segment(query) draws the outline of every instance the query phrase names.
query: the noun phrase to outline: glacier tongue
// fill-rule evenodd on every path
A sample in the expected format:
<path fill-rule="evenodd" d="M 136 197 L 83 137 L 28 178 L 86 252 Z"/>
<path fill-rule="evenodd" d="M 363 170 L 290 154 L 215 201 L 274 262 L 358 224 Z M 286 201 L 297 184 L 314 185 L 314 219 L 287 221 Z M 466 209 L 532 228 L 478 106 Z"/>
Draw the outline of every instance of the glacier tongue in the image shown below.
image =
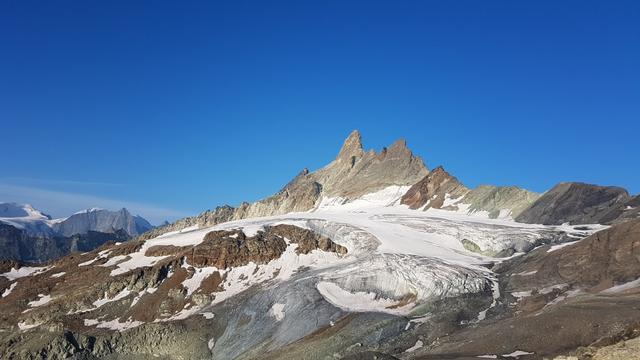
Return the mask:
<path fill-rule="evenodd" d="M 311 281 L 326 301 L 343 310 L 352 311 L 371 311 L 395 314 L 413 314 L 418 305 L 467 293 L 490 293 L 494 276 L 485 266 L 496 259 L 490 256 L 508 251 L 507 255 L 527 251 L 542 242 L 558 242 L 562 236 L 575 230 L 567 226 L 548 226 L 517 223 L 509 219 L 496 219 L 437 209 L 426 211 L 412 210 L 398 203 L 405 187 L 393 186 L 348 202 L 343 199 L 321 199 L 318 207 L 312 211 L 232 221 L 205 228 L 189 228 L 150 239 L 128 260 L 118 264 L 115 273 L 146 265 L 159 259 L 145 255 L 145 250 L 156 245 L 198 245 L 208 231 L 242 229 L 248 236 L 276 224 L 289 224 L 308 229 L 328 237 L 348 250 L 347 257 L 307 255 L 297 255 L 292 247 L 280 258 L 260 267 L 263 271 L 257 271 L 255 264 L 227 271 L 226 291 L 218 293 L 212 305 L 260 283 L 270 287 L 275 281 Z M 271 276 L 274 271 L 286 276 Z M 303 269 L 312 269 L 312 272 L 299 272 Z"/>

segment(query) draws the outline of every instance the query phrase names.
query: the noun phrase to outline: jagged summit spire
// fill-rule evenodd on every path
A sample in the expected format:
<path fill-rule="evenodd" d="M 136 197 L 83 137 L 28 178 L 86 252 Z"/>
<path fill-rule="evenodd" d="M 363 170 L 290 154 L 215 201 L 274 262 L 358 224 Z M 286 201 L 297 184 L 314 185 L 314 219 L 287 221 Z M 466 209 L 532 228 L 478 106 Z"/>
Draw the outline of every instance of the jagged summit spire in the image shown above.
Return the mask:
<path fill-rule="evenodd" d="M 354 156 L 358 157 L 363 155 L 364 152 L 361 139 L 361 133 L 357 130 L 353 130 L 346 139 L 343 144 L 337 157 L 337 159 L 348 159 Z"/>

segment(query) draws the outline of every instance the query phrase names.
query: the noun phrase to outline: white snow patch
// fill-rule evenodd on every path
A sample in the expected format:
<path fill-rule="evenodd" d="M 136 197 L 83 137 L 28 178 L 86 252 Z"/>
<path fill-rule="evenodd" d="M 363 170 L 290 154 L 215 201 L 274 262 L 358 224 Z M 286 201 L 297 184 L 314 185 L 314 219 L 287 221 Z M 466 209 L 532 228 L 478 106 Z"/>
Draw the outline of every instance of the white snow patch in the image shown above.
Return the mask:
<path fill-rule="evenodd" d="M 189 296 L 199 289 L 203 280 L 204 280 L 210 276 L 215 272 L 219 270 L 214 267 L 205 267 L 203 268 L 194 268 L 195 270 L 191 278 L 186 279 L 182 282 L 182 286 L 186 288 L 187 292 L 187 296 Z M 185 260 L 182 267 L 187 268 L 189 267 Z"/>
<path fill-rule="evenodd" d="M 356 199 L 352 200 L 340 197 L 329 198 L 327 197 L 322 197 L 320 203 L 315 210 L 351 210 L 363 208 L 380 207 L 388 207 L 399 204 L 400 199 L 408 190 L 411 186 L 397 186 L 393 185 L 372 193 L 366 194 Z"/>
<path fill-rule="evenodd" d="M 569 287 L 569 285 L 565 283 L 561 284 L 552 285 L 544 288 L 543 288 L 540 290 L 539 291 L 540 294 L 548 294 L 552 292 L 557 289 L 558 290 L 562 290 L 568 287 Z"/>
<path fill-rule="evenodd" d="M 84 319 L 84 325 L 87 326 L 94 326 L 94 325 L 98 328 L 102 328 L 114 330 L 121 331 L 129 329 L 134 328 L 145 323 L 138 321 L 130 321 L 120 322 L 118 318 L 110 321 L 100 321 L 96 319 Z"/>
<path fill-rule="evenodd" d="M 638 279 L 621 284 L 616 285 L 605 290 L 601 291 L 601 293 L 606 294 L 613 294 L 623 292 L 627 290 L 636 288 L 640 286 L 640 278 Z"/>
<path fill-rule="evenodd" d="M 122 299 L 126 297 L 131 293 L 129 289 L 125 288 L 117 294 L 112 298 L 108 298 L 105 296 L 104 298 L 94 301 L 93 304 L 94 308 L 91 310 L 94 310 L 108 303 L 117 301 Z"/>
<path fill-rule="evenodd" d="M 509 357 L 518 358 L 522 356 L 528 355 L 532 355 L 535 353 L 533 352 L 529 352 L 518 350 L 508 354 L 504 354 L 501 356 L 505 357 Z"/>
<path fill-rule="evenodd" d="M 52 300 L 52 297 L 49 295 L 39 294 L 38 297 L 40 297 L 36 300 L 32 301 L 28 303 L 28 306 L 33 307 L 38 307 L 44 305 L 48 303 Z"/>
<path fill-rule="evenodd" d="M 511 295 L 515 297 L 519 300 L 523 298 L 532 296 L 532 291 L 528 290 L 530 291 L 523 291 L 515 292 L 511 292 Z"/>
<path fill-rule="evenodd" d="M 38 274 L 48 271 L 52 267 L 25 267 L 27 266 L 17 269 L 13 268 L 8 272 L 0 274 L 0 276 L 5 276 L 8 280 L 13 281 L 17 279 Z"/>
<path fill-rule="evenodd" d="M 577 241 L 569 242 L 551 246 L 547 251 L 547 253 L 553 252 L 563 248 L 577 243 L 581 241 L 579 240 Z"/>
<path fill-rule="evenodd" d="M 499 283 L 496 279 L 492 279 L 492 287 L 491 285 L 492 293 L 492 298 L 493 298 L 492 302 L 488 308 L 482 311 L 478 314 L 477 320 L 480 321 L 486 319 L 486 315 L 488 311 L 489 310 L 497 305 L 497 301 L 500 297 L 500 294 Z"/>
<path fill-rule="evenodd" d="M 18 323 L 18 327 L 21 331 L 25 331 L 30 329 L 35 328 L 41 325 L 42 323 L 43 322 L 38 322 L 30 324 L 28 324 L 25 322 L 20 322 Z"/>
<path fill-rule="evenodd" d="M 316 288 L 325 299 L 333 305 L 346 311 L 357 312 L 381 312 L 399 315 L 407 313 L 412 307 L 411 303 L 400 307 L 395 307 L 399 304 L 397 300 L 382 298 L 378 297 L 374 292 L 359 292 L 353 293 L 345 290 L 332 282 L 322 281 L 317 284 Z"/>
<path fill-rule="evenodd" d="M 123 261 L 123 260 L 127 258 L 127 255 L 118 255 L 111 257 L 107 262 L 103 263 L 105 264 L 98 265 L 104 267 L 108 267 L 116 265 Z"/>
<path fill-rule="evenodd" d="M 100 251 L 97 256 L 93 259 L 83 262 L 78 264 L 78 266 L 85 266 L 90 265 L 97 261 L 102 259 L 107 258 L 111 251 L 111 249 L 107 249 L 107 250 Z"/>
<path fill-rule="evenodd" d="M 417 340 L 417 342 L 411 347 L 404 351 L 407 352 L 413 352 L 423 347 L 424 344 L 423 343 L 421 340 Z"/>
<path fill-rule="evenodd" d="M 462 199 L 462 197 L 452 198 L 450 193 L 445 193 L 445 199 L 444 199 L 442 207 L 444 208 L 455 205 L 455 204 L 459 203 Z"/>
<path fill-rule="evenodd" d="M 57 278 L 61 277 L 67 273 L 65 272 L 59 272 L 61 273 L 56 273 L 51 275 L 50 277 L 55 278 Z"/>
<path fill-rule="evenodd" d="M 271 308 L 268 314 L 276 319 L 276 321 L 280 321 L 284 319 L 285 315 L 285 313 L 284 308 L 285 304 L 275 303 Z"/>
<path fill-rule="evenodd" d="M 139 292 L 137 296 L 135 296 L 130 305 L 130 307 L 132 307 L 137 304 L 142 297 L 146 294 L 153 294 L 156 290 L 157 292 L 157 288 L 146 288 L 144 291 L 140 292 Z M 170 273 L 169 276 L 170 277 L 172 273 Z"/>
<path fill-rule="evenodd" d="M 14 290 L 17 285 L 17 282 L 13 282 L 9 287 L 10 288 L 5 289 L 1 297 L 3 298 L 7 296 Z"/>
<path fill-rule="evenodd" d="M 530 276 L 535 274 L 539 271 L 538 270 L 534 270 L 532 271 L 516 273 L 515 275 L 522 276 Z"/>
<path fill-rule="evenodd" d="M 201 312 L 203 313 L 199 313 L 206 319 L 213 319 L 215 316 L 215 314 L 211 312 Z"/>
<path fill-rule="evenodd" d="M 215 338 L 211 338 L 211 340 L 210 338 L 207 344 L 210 351 L 212 351 L 215 345 Z"/>
<path fill-rule="evenodd" d="M 80 214 L 84 214 L 99 211 L 103 210 L 105 209 L 94 207 L 92 208 L 86 209 L 78 211 L 79 212 L 74 213 L 74 215 Z"/>

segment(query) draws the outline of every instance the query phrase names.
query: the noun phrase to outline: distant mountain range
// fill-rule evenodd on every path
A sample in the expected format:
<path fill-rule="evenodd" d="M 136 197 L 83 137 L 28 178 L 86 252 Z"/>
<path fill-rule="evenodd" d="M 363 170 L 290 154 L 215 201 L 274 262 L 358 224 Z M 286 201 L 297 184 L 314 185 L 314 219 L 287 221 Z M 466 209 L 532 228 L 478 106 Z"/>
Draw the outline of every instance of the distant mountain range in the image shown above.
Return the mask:
<path fill-rule="evenodd" d="M 6 259 L 36 262 L 48 261 L 67 254 L 73 251 L 89 251 L 109 240 L 124 241 L 129 239 L 153 228 L 149 222 L 140 216 L 134 216 L 125 208 L 118 211 L 112 211 L 94 208 L 81 211 L 66 218 L 55 219 L 27 204 L 7 203 L 0 203 L 0 259 Z"/>

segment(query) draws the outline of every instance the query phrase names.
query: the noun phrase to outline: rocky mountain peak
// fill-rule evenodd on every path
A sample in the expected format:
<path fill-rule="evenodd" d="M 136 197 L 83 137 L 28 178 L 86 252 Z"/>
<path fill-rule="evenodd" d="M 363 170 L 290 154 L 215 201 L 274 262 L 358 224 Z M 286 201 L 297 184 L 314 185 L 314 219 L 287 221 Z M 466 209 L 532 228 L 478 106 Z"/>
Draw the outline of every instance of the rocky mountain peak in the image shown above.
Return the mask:
<path fill-rule="evenodd" d="M 444 170 L 443 166 L 438 166 L 421 180 L 412 186 L 402 198 L 401 203 L 407 205 L 412 209 L 425 208 L 442 208 L 445 204 L 445 200 L 449 197 L 457 198 L 466 194 L 469 190 L 454 177 Z"/>
<path fill-rule="evenodd" d="M 361 135 L 358 130 L 353 130 L 349 135 L 344 142 L 341 148 L 337 157 L 337 160 L 345 160 L 349 161 L 354 157 L 358 158 L 363 156 L 364 152 L 362 144 Z"/>

